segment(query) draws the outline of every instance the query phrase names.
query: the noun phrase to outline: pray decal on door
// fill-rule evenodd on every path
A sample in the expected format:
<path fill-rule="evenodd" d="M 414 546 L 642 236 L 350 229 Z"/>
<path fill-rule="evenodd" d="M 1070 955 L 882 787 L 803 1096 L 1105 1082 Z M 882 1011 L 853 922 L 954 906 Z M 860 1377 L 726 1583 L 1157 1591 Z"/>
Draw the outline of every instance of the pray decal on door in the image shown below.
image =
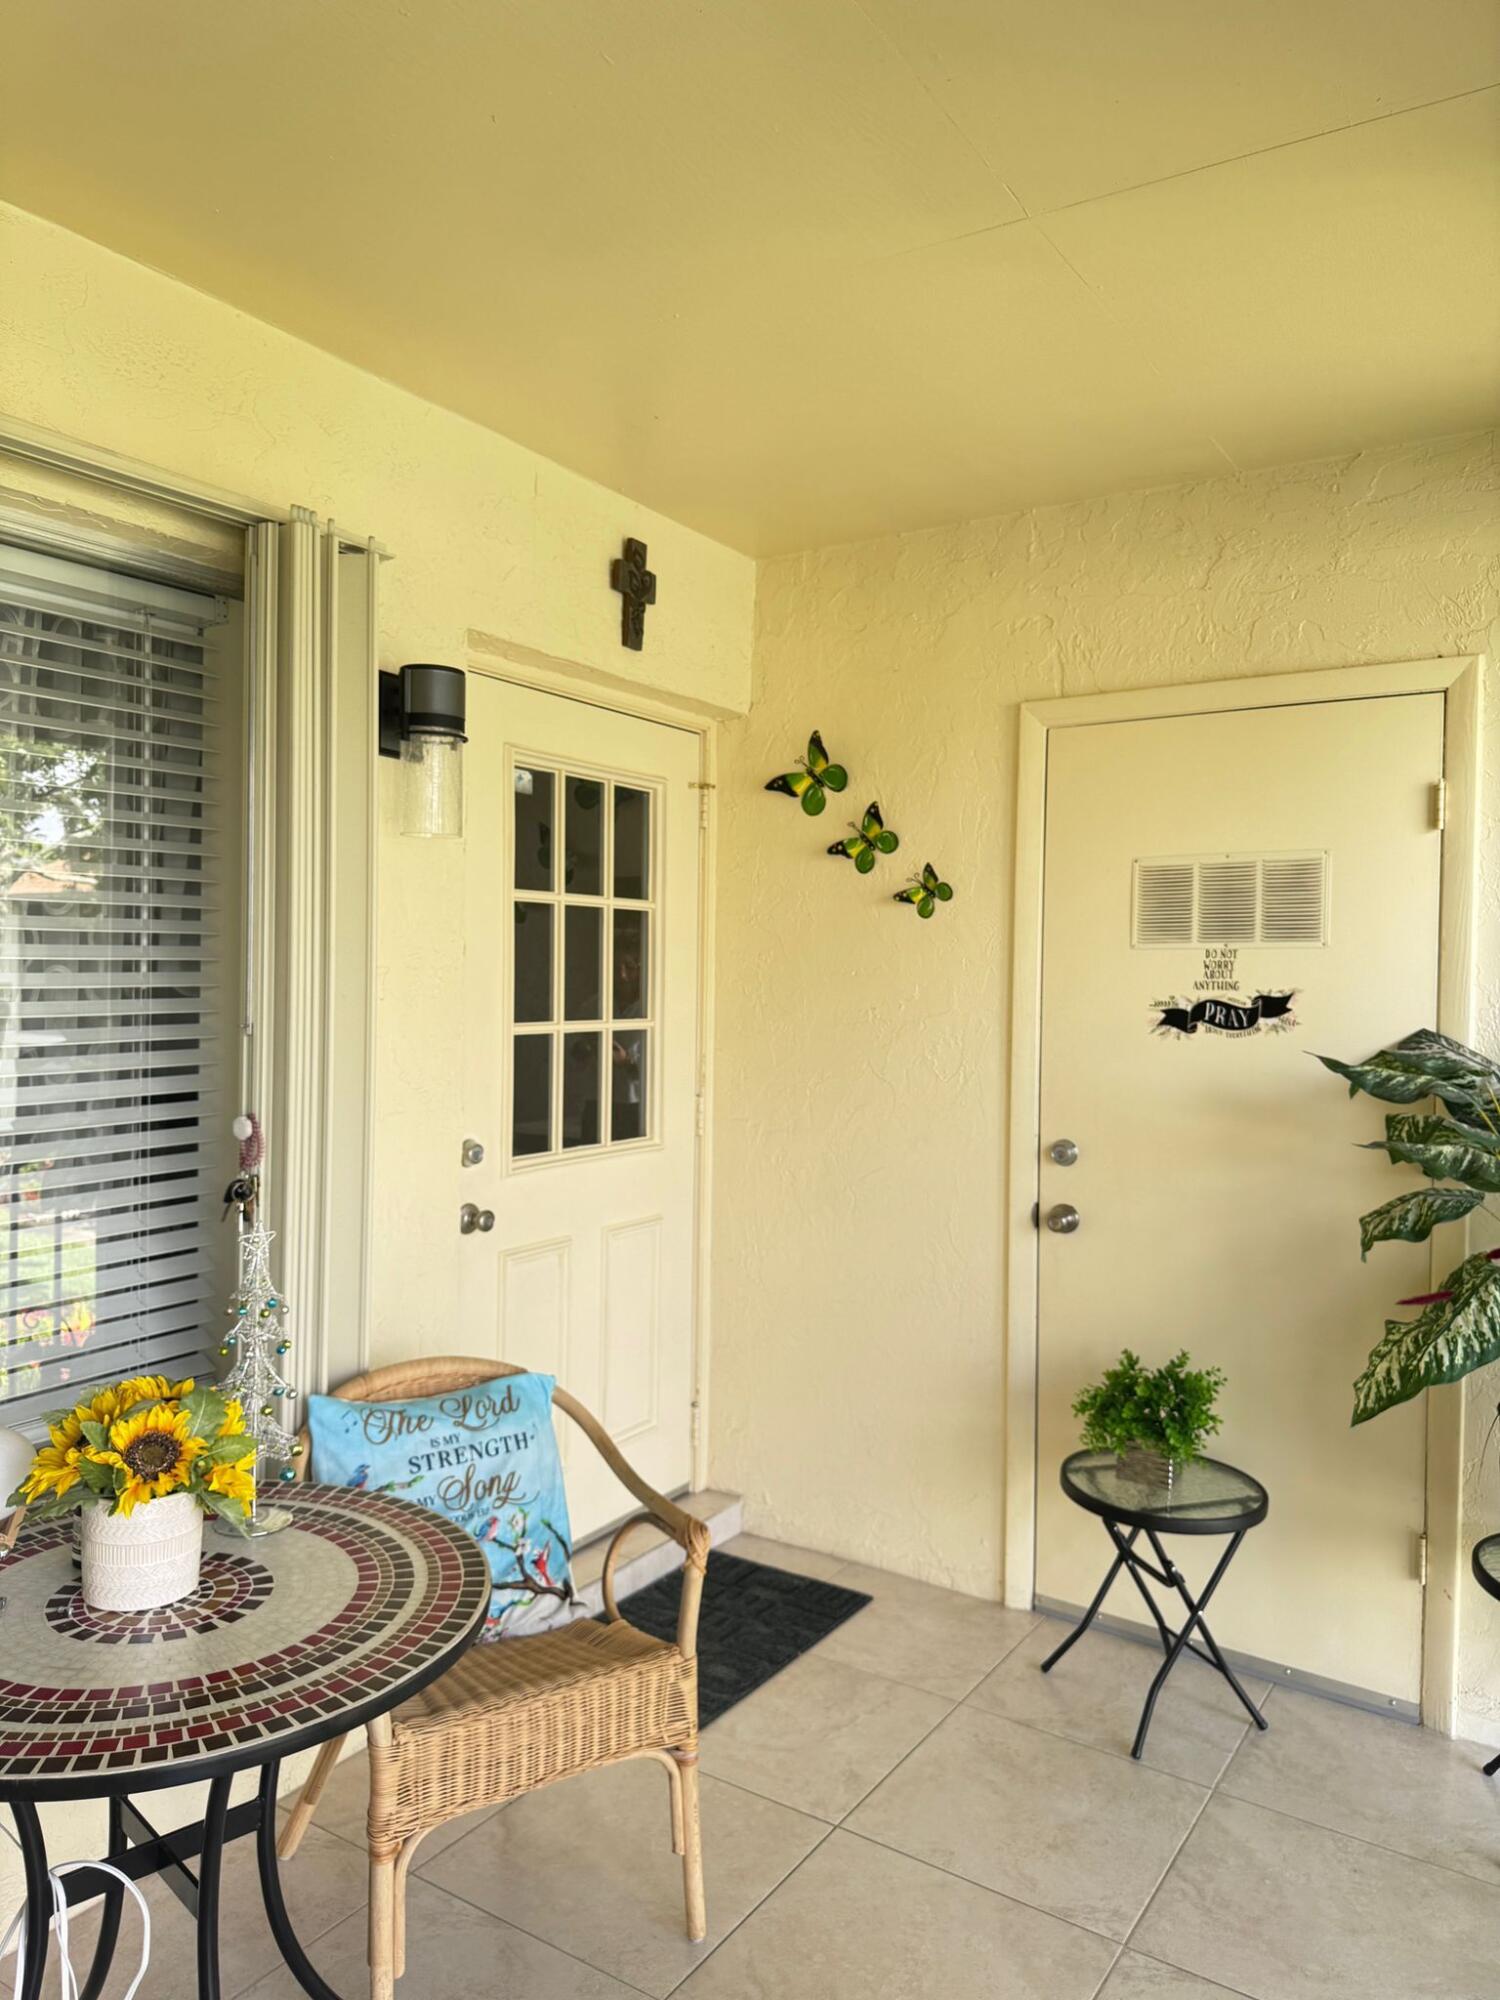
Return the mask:
<path fill-rule="evenodd" d="M 1205 998 L 1176 995 L 1152 1002 L 1152 1033 L 1178 1037 L 1204 1033 L 1240 1037 L 1266 1032 L 1287 1032 L 1299 1024 L 1294 1008 L 1298 990 L 1258 991 L 1247 998 L 1238 991 L 1235 949 L 1219 945 L 1205 952 L 1203 977 L 1194 982 L 1194 990 Z"/>

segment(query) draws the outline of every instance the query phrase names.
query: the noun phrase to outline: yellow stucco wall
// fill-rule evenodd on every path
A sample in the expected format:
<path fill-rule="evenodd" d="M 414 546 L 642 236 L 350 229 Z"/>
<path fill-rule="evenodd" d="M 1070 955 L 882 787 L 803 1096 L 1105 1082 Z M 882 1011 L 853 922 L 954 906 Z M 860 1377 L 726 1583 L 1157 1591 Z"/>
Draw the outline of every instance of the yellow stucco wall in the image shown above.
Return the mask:
<path fill-rule="evenodd" d="M 383 657 L 461 659 L 470 630 L 734 713 L 750 701 L 752 596 L 755 604 L 754 710 L 725 728 L 721 771 L 712 1478 L 742 1490 L 764 1530 L 989 1595 L 999 1586 L 1003 1415 L 1001 1178 L 1015 706 L 1025 698 L 1497 648 L 1500 631 L 1500 501 L 1493 439 L 1458 440 L 1035 512 L 779 560 L 755 570 L 747 559 L 278 331 L 33 217 L 0 206 L 0 412 L 279 505 L 301 502 L 386 542 Z M 453 1159 L 460 1130 L 461 853 L 387 834 L 381 844 L 374 1359 L 402 1353 L 414 1331 L 457 1335 Z M 961 898 L 931 926 L 871 911 L 762 785 L 817 724 L 857 769 L 857 804 L 878 793 L 907 835 L 907 853 L 948 867 Z M 647 538 L 663 587 L 644 655 L 624 654 L 601 568 L 627 531 Z M 1482 906 L 1480 1041 L 1500 1049 L 1500 764 L 1490 760 Z M 1465 1725 L 1500 1737 L 1500 1622 L 1467 1603 L 1461 1669 Z M 1471 1384 L 1467 1501 L 1474 1532 L 1500 1524 L 1500 1483 L 1479 1458 L 1496 1385 Z"/>
<path fill-rule="evenodd" d="M 744 1493 L 750 1522 L 763 1531 L 987 1595 L 1000 1581 L 1003 1450 L 1002 1174 L 1016 710 L 1024 699 L 1488 650 L 1500 641 L 1500 490 L 1493 437 L 1449 441 L 1049 509 L 770 561 L 760 568 L 752 711 L 722 732 L 712 1473 Z M 878 795 L 906 841 L 898 861 L 931 859 L 952 876 L 957 900 L 928 925 L 902 915 L 825 859 L 823 831 L 760 788 L 802 746 L 813 724 L 853 769 L 853 808 Z M 1487 783 L 1479 1040 L 1500 1050 L 1500 761 L 1492 754 Z M 1500 1617 L 1470 1592 L 1461 1673 L 1466 1726 L 1500 1732 Z M 1500 1526 L 1500 1481 L 1479 1457 L 1500 1381 L 1470 1384 L 1469 1514 L 1475 1532 Z"/>
<path fill-rule="evenodd" d="M 755 568 L 747 558 L 256 320 L 26 213 L 0 205 L 0 419 L 15 418 L 278 507 L 302 503 L 394 550 L 382 574 L 382 660 L 463 661 L 470 630 L 727 711 L 747 704 Z M 380 847 L 373 1360 L 408 1352 L 418 1331 L 428 1352 L 463 1346 L 457 1315 L 462 941 L 462 852 L 458 844 L 411 841 L 387 830 Z M 627 533 L 645 538 L 661 583 L 643 654 L 624 652 L 606 565 Z"/>

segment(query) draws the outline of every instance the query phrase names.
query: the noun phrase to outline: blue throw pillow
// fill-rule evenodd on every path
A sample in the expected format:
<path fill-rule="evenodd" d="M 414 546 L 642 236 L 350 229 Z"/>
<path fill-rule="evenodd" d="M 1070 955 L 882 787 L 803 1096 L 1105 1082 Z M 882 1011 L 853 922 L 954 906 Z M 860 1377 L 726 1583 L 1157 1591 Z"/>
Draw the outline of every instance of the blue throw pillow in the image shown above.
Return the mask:
<path fill-rule="evenodd" d="M 314 1394 L 307 1398 L 314 1481 L 389 1494 L 443 1513 L 476 1538 L 487 1553 L 494 1585 L 484 1639 L 530 1634 L 576 1616 L 570 1568 L 571 1538 L 567 1507 L 551 1414 L 554 1377 L 520 1373 L 436 1396 L 393 1404 L 360 1403 Z"/>

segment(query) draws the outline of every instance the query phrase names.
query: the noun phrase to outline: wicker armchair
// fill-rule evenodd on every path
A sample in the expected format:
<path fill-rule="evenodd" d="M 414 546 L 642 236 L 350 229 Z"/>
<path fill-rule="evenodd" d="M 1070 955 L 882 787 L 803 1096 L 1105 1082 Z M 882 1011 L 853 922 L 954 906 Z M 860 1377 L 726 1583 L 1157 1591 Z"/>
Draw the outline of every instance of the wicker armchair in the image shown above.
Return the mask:
<path fill-rule="evenodd" d="M 669 1774 L 672 1850 L 682 1857 L 687 1935 L 697 1942 L 706 1932 L 699 1815 L 696 1637 L 700 1599 L 709 1546 L 708 1528 L 650 1488 L 629 1466 L 596 1418 L 559 1387 L 553 1401 L 577 1424 L 644 1510 L 617 1530 L 606 1554 L 602 1587 L 608 1623 L 585 1620 L 549 1632 L 474 1647 L 431 1686 L 369 1725 L 369 1959 L 373 2000 L 389 2000 L 404 1967 L 404 1893 L 413 1855 L 426 1832 L 467 1811 L 500 1804 L 565 1777 L 632 1758 L 653 1757 Z M 671 1645 L 640 1632 L 622 1618 L 614 1594 L 614 1568 L 625 1537 L 645 1523 L 658 1526 L 685 1550 L 685 1569 L 677 1640 Z M 334 1393 L 350 1401 L 389 1401 L 443 1393 L 523 1370 L 487 1359 L 447 1357 L 397 1364 L 356 1377 Z M 278 1840 L 281 1856 L 294 1854 L 338 1757 L 342 1738 L 325 1744 Z M 305 1432 L 301 1467 L 310 1457 Z"/>

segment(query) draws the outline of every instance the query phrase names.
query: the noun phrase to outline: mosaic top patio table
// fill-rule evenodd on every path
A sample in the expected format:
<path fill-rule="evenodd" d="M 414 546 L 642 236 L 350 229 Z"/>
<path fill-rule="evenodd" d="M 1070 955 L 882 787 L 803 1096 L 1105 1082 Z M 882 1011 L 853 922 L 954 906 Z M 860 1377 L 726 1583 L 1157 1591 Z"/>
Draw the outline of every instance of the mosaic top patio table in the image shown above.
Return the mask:
<path fill-rule="evenodd" d="M 1225 1660 L 1206 1623 L 1204 1613 L 1247 1532 L 1265 1520 L 1270 1505 L 1265 1488 L 1248 1474 L 1214 1459 L 1198 1459 L 1177 1466 L 1171 1482 L 1142 1483 L 1109 1452 L 1079 1451 L 1066 1458 L 1061 1470 L 1062 1489 L 1075 1504 L 1101 1518 L 1117 1553 L 1106 1577 L 1076 1628 L 1040 1665 L 1048 1673 L 1092 1624 L 1121 1568 L 1126 1568 L 1151 1613 L 1166 1655 L 1148 1690 L 1131 1755 L 1140 1759 L 1160 1691 L 1185 1649 L 1217 1670 L 1226 1679 L 1260 1731 L 1269 1727 Z M 1164 1535 L 1229 1536 L 1229 1543 L 1196 1600 L 1161 1542 Z M 1178 1632 L 1169 1628 L 1147 1584 L 1148 1578 L 1178 1593 L 1189 1615 Z M 1157 1565 L 1137 1552 L 1135 1543 L 1144 1532 Z"/>
<path fill-rule="evenodd" d="M 441 1516 L 392 1497 L 307 1485 L 276 1492 L 293 1516 L 284 1532 L 252 1541 L 208 1534 L 198 1592 L 165 1609 L 144 1613 L 96 1613 L 80 1597 L 71 1523 L 27 1523 L 0 1573 L 0 1801 L 11 1809 L 24 1857 L 28 1921 L 19 2000 L 40 2000 L 52 1906 L 39 1802 L 104 1797 L 109 1803 L 108 1861 L 134 1880 L 158 1872 L 196 1920 L 199 2000 L 219 2000 L 218 1925 L 224 1841 L 254 1833 L 265 1909 L 283 1958 L 311 2000 L 339 2000 L 313 1967 L 288 1920 L 275 1854 L 277 1783 L 283 1758 L 382 1716 L 445 1670 L 482 1630 L 492 1583 L 480 1546 Z M 118 1934 L 125 1889 L 115 1876 L 86 1868 L 62 1877 L 70 1905 L 102 1895 L 104 1916 L 81 2000 L 99 2000 Z M 130 1796 L 206 1780 L 210 1783 L 202 1823 L 159 1835 Z M 254 1766 L 261 1770 L 257 1798 L 230 1807 L 232 1774 Z"/>
<path fill-rule="evenodd" d="M 1483 1538 L 1474 1548 L 1472 1556 L 1473 1573 L 1481 1588 L 1493 1597 L 1500 1599 L 1500 1533 Z M 1500 1772 L 1500 1754 L 1483 1766 L 1484 1775 L 1490 1776 Z"/>

